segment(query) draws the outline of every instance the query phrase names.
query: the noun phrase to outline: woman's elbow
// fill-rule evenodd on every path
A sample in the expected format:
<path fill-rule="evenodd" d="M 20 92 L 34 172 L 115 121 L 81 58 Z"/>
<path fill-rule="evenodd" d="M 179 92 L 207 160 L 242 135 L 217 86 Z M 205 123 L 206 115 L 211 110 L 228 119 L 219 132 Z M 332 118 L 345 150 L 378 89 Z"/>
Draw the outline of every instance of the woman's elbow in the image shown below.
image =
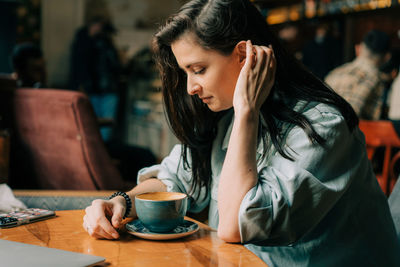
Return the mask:
<path fill-rule="evenodd" d="M 237 243 L 241 242 L 241 239 L 239 231 L 237 229 L 236 231 L 232 229 L 223 229 L 223 227 L 218 227 L 218 229 L 217 234 L 220 239 L 226 242 L 233 243 Z"/>

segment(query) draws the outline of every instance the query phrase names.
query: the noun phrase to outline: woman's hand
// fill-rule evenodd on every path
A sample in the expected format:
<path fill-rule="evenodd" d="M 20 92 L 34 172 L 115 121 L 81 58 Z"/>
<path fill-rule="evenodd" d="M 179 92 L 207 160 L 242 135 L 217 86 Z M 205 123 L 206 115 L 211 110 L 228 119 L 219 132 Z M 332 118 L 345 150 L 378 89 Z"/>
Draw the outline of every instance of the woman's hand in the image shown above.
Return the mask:
<path fill-rule="evenodd" d="M 244 66 L 242 68 L 237 81 L 233 101 L 233 106 L 236 114 L 241 114 L 241 112 L 258 112 L 268 96 L 275 81 L 276 61 L 272 48 L 263 46 L 252 45 L 250 39 L 246 43 L 246 58 Z"/>
<path fill-rule="evenodd" d="M 118 196 L 110 200 L 104 200 L 98 199 L 93 201 L 91 206 L 87 207 L 85 210 L 86 213 L 83 219 L 83 228 L 87 231 L 90 236 L 101 239 L 103 238 L 108 239 L 115 239 L 119 238 L 119 235 L 116 229 L 117 229 L 121 226 L 121 222 L 126 209 L 125 198 Z"/>

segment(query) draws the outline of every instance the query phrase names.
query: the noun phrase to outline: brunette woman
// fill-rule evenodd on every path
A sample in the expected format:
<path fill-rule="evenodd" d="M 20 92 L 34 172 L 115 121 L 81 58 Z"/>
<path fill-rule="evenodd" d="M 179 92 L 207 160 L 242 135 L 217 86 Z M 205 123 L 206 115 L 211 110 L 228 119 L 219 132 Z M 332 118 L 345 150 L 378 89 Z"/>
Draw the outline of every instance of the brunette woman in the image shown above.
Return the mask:
<path fill-rule="evenodd" d="M 130 201 L 138 193 L 152 191 L 177 191 L 187 193 L 191 199 L 190 211 L 200 211 L 209 205 L 209 224 L 218 230 L 219 237 L 227 242 L 240 242 L 271 266 L 347 266 L 362 265 L 399 266 L 400 249 L 386 199 L 377 182 L 366 154 L 364 137 L 358 128 L 358 120 L 351 106 L 288 54 L 271 32 L 265 20 L 255 7 L 246 0 L 193 0 L 184 5 L 155 35 L 153 48 L 162 78 L 164 102 L 170 125 L 181 142 L 160 164 L 141 170 L 138 176 L 139 185 L 127 193 L 123 193 L 109 200 L 98 200 L 85 210 L 84 226 L 91 235 L 98 238 L 118 238 L 117 228 L 123 216 L 136 216 Z"/>

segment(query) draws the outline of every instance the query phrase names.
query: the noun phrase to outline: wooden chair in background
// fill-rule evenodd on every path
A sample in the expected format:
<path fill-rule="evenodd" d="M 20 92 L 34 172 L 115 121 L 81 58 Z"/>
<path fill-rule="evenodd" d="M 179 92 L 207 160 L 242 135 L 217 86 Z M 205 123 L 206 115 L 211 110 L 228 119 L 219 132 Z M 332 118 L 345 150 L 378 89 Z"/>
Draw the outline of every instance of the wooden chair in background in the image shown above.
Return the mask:
<path fill-rule="evenodd" d="M 360 120 L 359 126 L 361 130 L 365 135 L 368 157 L 372 161 L 373 158 L 378 148 L 383 147 L 384 149 L 384 155 L 381 173 L 376 173 L 376 176 L 381 187 L 384 193 L 389 196 L 393 188 L 396 181 L 397 177 L 394 170 L 396 162 L 400 159 L 400 154 L 393 155 L 393 148 L 400 148 L 400 139 L 397 134 L 391 122 L 382 120 L 380 121 L 374 121 Z"/>

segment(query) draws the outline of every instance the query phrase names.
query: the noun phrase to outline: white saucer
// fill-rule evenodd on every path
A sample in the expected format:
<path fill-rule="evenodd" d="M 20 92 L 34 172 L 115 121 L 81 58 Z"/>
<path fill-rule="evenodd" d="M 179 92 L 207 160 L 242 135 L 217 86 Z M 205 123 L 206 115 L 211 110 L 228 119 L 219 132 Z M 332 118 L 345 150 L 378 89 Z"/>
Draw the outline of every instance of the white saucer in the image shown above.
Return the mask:
<path fill-rule="evenodd" d="M 170 232 L 162 233 L 155 233 L 150 231 L 144 227 L 141 221 L 138 219 L 126 224 L 126 228 L 129 233 L 136 236 L 144 239 L 157 240 L 165 240 L 181 238 L 192 234 L 198 231 L 199 227 L 197 223 L 188 220 L 184 220 L 183 223 Z"/>

